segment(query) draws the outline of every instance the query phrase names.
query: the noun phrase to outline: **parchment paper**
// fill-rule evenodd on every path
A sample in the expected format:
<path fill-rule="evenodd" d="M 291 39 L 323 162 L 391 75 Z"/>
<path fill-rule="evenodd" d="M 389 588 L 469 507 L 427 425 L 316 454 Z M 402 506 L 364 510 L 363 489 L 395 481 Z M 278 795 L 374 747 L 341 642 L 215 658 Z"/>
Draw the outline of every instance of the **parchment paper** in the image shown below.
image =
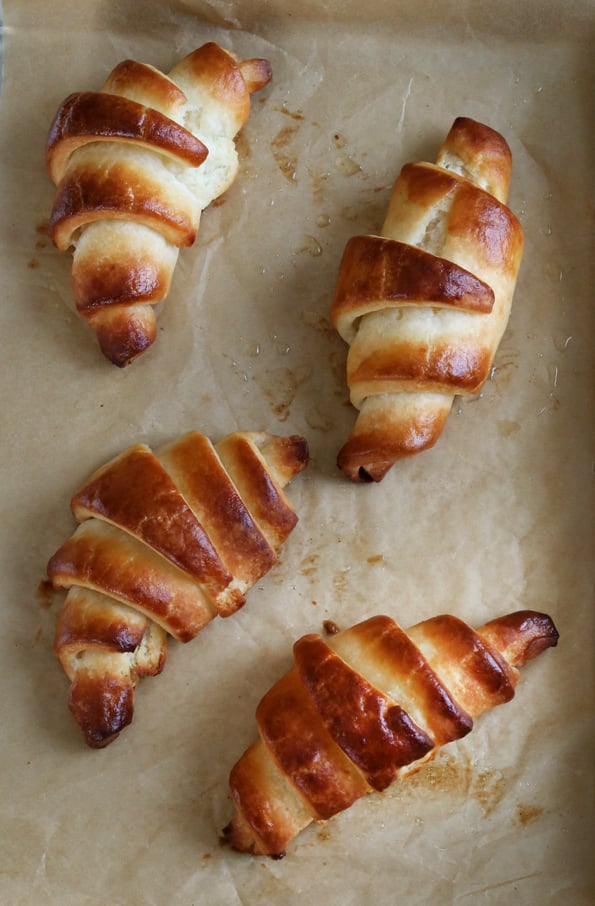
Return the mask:
<path fill-rule="evenodd" d="M 237 906 L 312 904 L 592 904 L 595 896 L 592 853 L 593 805 L 592 331 L 593 325 L 593 5 L 587 0 L 562 3 L 303 2 L 68 0 L 4 0 L 4 74 L 0 128 L 2 321 L 2 591 L 1 595 L 2 727 L 0 902 L 17 906 Z M 187 647 L 171 642 L 166 670 L 137 689 L 135 723 L 107 750 L 89 751 L 67 709 L 68 683 L 51 650 L 61 599 L 42 586 L 47 560 L 74 529 L 69 496 L 92 470 L 135 441 L 156 445 L 193 427 L 217 438 L 238 428 L 304 434 L 311 445 L 311 466 L 288 490 L 301 519 L 275 568 L 252 590 L 246 608 L 227 621 L 217 620 Z M 329 327 L 328 313 L 342 248 L 351 235 L 380 229 L 393 180 L 406 160 L 432 159 L 456 115 L 470 115 L 502 131 L 512 147 L 514 166 L 510 203 L 526 230 L 525 254 L 510 322 L 491 379 L 479 397 L 457 402 L 437 447 L 394 468 L 379 486 L 353 486 L 336 470 L 335 457 L 354 420 L 344 382 L 345 346 Z M 264 692 L 290 666 L 293 641 L 332 619 L 342 628 L 375 613 L 388 613 L 405 626 L 444 611 L 476 624 L 521 607 L 550 612 L 561 634 L 559 646 L 525 668 L 515 700 L 478 720 L 475 730 L 416 776 L 303 833 L 280 862 L 235 854 L 217 842 L 232 813 L 227 783 L 229 770 L 256 732 L 253 711 Z M 153 350 L 122 372 L 103 359 L 91 333 L 72 310 L 69 255 L 56 252 L 46 234 L 53 189 L 43 167 L 46 132 L 60 101 L 72 91 L 98 89 L 113 66 L 129 56 L 165 69 L 207 39 L 273 63 L 274 82 L 253 100 L 252 114 L 239 142 L 241 174 L 223 200 L 204 214 L 196 246 L 182 252 Z"/>

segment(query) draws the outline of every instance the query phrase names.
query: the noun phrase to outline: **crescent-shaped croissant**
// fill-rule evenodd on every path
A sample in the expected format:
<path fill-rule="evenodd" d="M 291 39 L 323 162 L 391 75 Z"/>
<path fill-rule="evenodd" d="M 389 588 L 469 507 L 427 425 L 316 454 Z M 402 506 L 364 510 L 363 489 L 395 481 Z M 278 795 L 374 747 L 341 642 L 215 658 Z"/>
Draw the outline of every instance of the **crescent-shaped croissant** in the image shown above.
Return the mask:
<path fill-rule="evenodd" d="M 180 248 L 194 244 L 202 211 L 230 187 L 239 169 L 234 139 L 250 114 L 250 94 L 266 85 L 272 76 L 269 62 L 259 59 L 242 61 L 213 42 L 205 44 L 176 64 L 167 76 L 148 64 L 127 60 L 116 66 L 99 92 L 72 93 L 60 106 L 49 131 L 46 155 L 48 172 L 57 189 L 50 219 L 50 236 L 60 251 L 73 247 L 72 286 L 78 312 L 96 332 L 103 354 L 118 367 L 126 365 L 155 342 L 156 331 L 155 305 L 167 297 Z"/>
<path fill-rule="evenodd" d="M 159 674 L 165 661 L 167 633 L 184 643 L 195 637 L 216 615 L 228 617 L 244 604 L 249 589 L 276 563 L 278 551 L 298 520 L 282 488 L 308 464 L 307 442 L 300 436 L 281 437 L 263 432 L 235 432 L 214 445 L 202 433 L 192 432 L 153 452 L 144 443 L 133 446 L 95 472 L 73 496 L 71 507 L 79 525 L 72 537 L 49 559 L 48 575 L 55 588 L 69 588 L 56 630 L 55 652 L 71 682 L 69 705 L 90 747 L 104 747 L 132 720 L 135 685 L 140 676 Z"/>
<path fill-rule="evenodd" d="M 549 616 L 531 611 L 521 611 L 496 619 L 475 630 L 454 616 L 444 615 L 420 623 L 405 632 L 389 616 L 376 616 L 323 640 L 319 635 L 306 635 L 294 645 L 295 666 L 262 698 L 256 713 L 259 736 L 231 770 L 230 783 L 236 813 L 222 837 L 238 851 L 281 857 L 290 841 L 312 821 L 325 821 L 370 791 L 380 791 L 433 756 L 440 747 L 467 734 L 481 713 L 513 698 L 519 674 L 518 668 L 558 641 L 558 634 Z"/>
<path fill-rule="evenodd" d="M 491 128 L 461 116 L 454 123 L 434 163 L 406 163 L 395 182 L 381 235 L 354 236 L 347 244 L 340 266 L 331 312 L 331 322 L 348 345 L 347 376 L 351 402 L 359 410 L 353 430 L 338 455 L 338 466 L 354 481 L 380 481 L 396 461 L 433 446 L 439 438 L 456 395 L 477 394 L 491 373 L 494 357 L 508 321 L 523 248 L 523 234 L 518 220 L 506 205 L 511 173 L 511 152 L 504 138 Z"/>

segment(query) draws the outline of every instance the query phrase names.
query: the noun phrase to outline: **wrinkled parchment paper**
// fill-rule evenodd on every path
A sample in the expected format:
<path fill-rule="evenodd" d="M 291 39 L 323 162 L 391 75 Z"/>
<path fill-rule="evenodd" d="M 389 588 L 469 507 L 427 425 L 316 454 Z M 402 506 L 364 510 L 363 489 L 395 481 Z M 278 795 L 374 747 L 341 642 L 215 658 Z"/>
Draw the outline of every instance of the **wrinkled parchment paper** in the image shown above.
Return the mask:
<path fill-rule="evenodd" d="M 4 0 L 4 61 L 0 129 L 2 320 L 2 592 L 1 596 L 2 698 L 0 901 L 15 906 L 260 906 L 394 904 L 589 904 L 593 902 L 593 579 L 592 484 L 593 398 L 593 6 L 588 0 L 563 3 L 297 2 L 77 0 Z M 252 590 L 247 606 L 230 620 L 218 620 L 187 646 L 171 643 L 165 672 L 139 686 L 134 724 L 103 752 L 88 750 L 66 708 L 68 683 L 51 650 L 61 598 L 41 586 L 47 560 L 73 530 L 69 496 L 90 471 L 135 441 L 156 445 L 193 427 L 217 438 L 240 427 L 306 435 L 312 463 L 288 490 L 301 519 L 276 568 Z M 379 486 L 353 486 L 339 475 L 334 459 L 354 420 L 343 379 L 346 348 L 329 327 L 328 312 L 340 256 L 350 235 L 380 229 L 393 180 L 406 160 L 432 159 L 455 116 L 473 116 L 504 132 L 515 160 L 510 201 L 526 232 L 525 254 L 511 319 L 491 379 L 479 397 L 457 402 L 437 447 L 394 468 Z M 290 665 L 292 641 L 332 620 L 342 628 L 375 613 L 388 613 L 405 626 L 440 612 L 453 612 L 475 625 L 519 607 L 545 610 L 559 626 L 560 644 L 525 669 L 514 701 L 480 719 L 471 736 L 447 749 L 418 775 L 303 833 L 280 862 L 234 854 L 217 843 L 232 812 L 227 783 L 229 769 L 255 734 L 254 710 L 262 694 Z M 154 349 L 122 372 L 103 359 L 91 332 L 72 311 L 69 255 L 56 252 L 46 234 L 53 189 L 44 169 L 45 134 L 58 105 L 71 91 L 98 89 L 113 66 L 129 56 L 165 69 L 207 39 L 272 62 L 275 80 L 253 100 L 252 115 L 240 139 L 241 174 L 223 200 L 204 214 L 195 248 L 182 251 Z"/>

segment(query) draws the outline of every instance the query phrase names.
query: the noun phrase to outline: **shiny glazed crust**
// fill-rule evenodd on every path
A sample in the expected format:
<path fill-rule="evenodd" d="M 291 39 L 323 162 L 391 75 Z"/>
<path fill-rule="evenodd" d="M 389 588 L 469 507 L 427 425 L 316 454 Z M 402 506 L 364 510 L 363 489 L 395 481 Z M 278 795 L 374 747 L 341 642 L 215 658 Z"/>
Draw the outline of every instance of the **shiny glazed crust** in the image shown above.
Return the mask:
<path fill-rule="evenodd" d="M 180 248 L 194 244 L 202 211 L 231 185 L 239 169 L 234 139 L 250 114 L 250 93 L 264 87 L 272 76 L 267 60 L 242 61 L 216 44 L 208 43 L 184 58 L 166 75 L 146 64 L 126 60 L 114 69 L 99 92 L 72 93 L 61 105 L 49 130 L 46 155 L 48 173 L 57 187 L 49 224 L 53 241 L 61 251 L 73 247 L 72 283 L 77 309 L 96 332 L 102 352 L 116 365 L 125 366 L 154 342 L 157 328 L 153 306 L 167 297 Z"/>
<path fill-rule="evenodd" d="M 380 481 L 397 460 L 431 447 L 441 434 L 456 394 L 476 394 L 489 376 L 496 351 L 507 324 L 523 248 L 521 225 L 506 205 L 512 157 L 504 138 L 488 127 L 462 116 L 455 121 L 434 163 L 406 163 L 395 182 L 381 236 L 356 236 L 347 243 L 341 263 L 331 313 L 332 323 L 349 346 L 346 375 L 352 403 L 359 411 L 353 431 L 337 457 L 340 469 L 354 481 Z"/>
<path fill-rule="evenodd" d="M 167 633 L 185 643 L 196 636 L 216 615 L 227 617 L 244 605 L 249 589 L 276 564 L 279 549 L 297 523 L 297 517 L 282 488 L 308 464 L 306 440 L 297 436 L 281 437 L 263 432 L 236 432 L 215 444 L 198 432 L 191 432 L 154 452 L 141 443 L 133 446 L 96 471 L 74 495 L 71 506 L 79 527 L 48 562 L 48 575 L 55 587 L 69 589 L 56 632 L 55 651 L 72 683 L 70 706 L 90 746 L 100 747 L 111 741 L 132 718 L 134 690 L 138 676 L 158 673 L 165 662 Z"/>
<path fill-rule="evenodd" d="M 475 631 L 456 617 L 444 615 L 422 622 L 405 632 L 388 616 L 376 616 L 324 640 L 315 634 L 302 637 L 294 646 L 295 666 L 262 699 L 256 713 L 259 736 L 231 770 L 230 785 L 236 813 L 223 832 L 223 839 L 240 852 L 281 857 L 290 841 L 312 821 L 325 821 L 370 791 L 381 791 L 434 755 L 439 747 L 468 734 L 479 714 L 513 698 L 521 665 L 557 643 L 558 633 L 548 615 L 523 610 L 495 620 Z"/>

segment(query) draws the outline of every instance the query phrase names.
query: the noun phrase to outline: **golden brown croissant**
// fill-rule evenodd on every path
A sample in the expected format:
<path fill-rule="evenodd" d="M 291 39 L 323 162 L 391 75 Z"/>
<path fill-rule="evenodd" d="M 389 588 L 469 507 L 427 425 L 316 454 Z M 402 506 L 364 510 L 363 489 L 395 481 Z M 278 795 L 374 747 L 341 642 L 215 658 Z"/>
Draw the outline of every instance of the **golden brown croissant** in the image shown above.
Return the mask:
<path fill-rule="evenodd" d="M 476 632 L 456 617 L 445 615 L 422 622 L 405 632 L 388 616 L 375 616 L 324 641 L 319 635 L 306 635 L 294 645 L 295 666 L 264 697 L 255 712 L 260 736 L 231 770 L 230 785 L 237 814 L 223 832 L 223 838 L 239 851 L 281 856 L 292 839 L 311 822 L 327 820 L 370 791 L 382 791 L 398 778 L 434 755 L 438 747 L 467 735 L 477 715 L 513 697 L 520 666 L 557 642 L 558 634 L 549 616 L 523 610 L 489 622 Z"/>
<path fill-rule="evenodd" d="M 490 375 L 493 360 L 508 321 L 523 248 L 523 232 L 517 219 L 505 204 L 510 181 L 511 155 L 505 139 L 492 129 L 467 118 L 457 118 L 437 156 L 437 163 L 411 163 L 404 166 L 394 185 L 382 235 L 355 236 L 347 243 L 341 263 L 331 313 L 332 324 L 349 346 L 346 375 L 352 404 L 359 410 L 355 426 L 338 455 L 338 465 L 349 478 L 358 481 L 380 481 L 397 460 L 433 446 L 441 434 L 455 395 L 476 394 Z"/>
<path fill-rule="evenodd" d="M 61 105 L 50 128 L 47 144 L 47 170 L 57 188 L 50 220 L 51 238 L 61 251 L 73 245 L 72 283 L 77 309 L 96 332 L 103 353 L 115 364 L 123 367 L 150 346 L 156 337 L 156 321 L 153 306 L 167 296 L 180 247 L 194 244 L 202 211 L 231 185 L 238 171 L 238 161 L 234 138 L 249 117 L 251 93 L 265 86 L 272 76 L 269 62 L 258 59 L 242 61 L 214 43 L 207 43 L 190 54 L 165 75 L 150 65 L 128 60 L 116 66 L 99 92 L 72 93 Z"/>
<path fill-rule="evenodd" d="M 262 432 L 230 434 L 214 445 L 200 432 L 191 432 L 154 452 L 141 443 L 132 447 L 95 472 L 74 495 L 71 506 L 79 525 L 73 536 L 50 559 L 47 572 L 54 586 L 69 589 L 56 631 L 55 652 L 72 684 L 68 703 L 90 746 L 103 747 L 132 720 L 134 692 L 138 676 L 159 674 L 165 660 L 167 632 L 184 643 L 198 634 L 216 615 L 229 616 L 244 604 L 247 592 L 276 562 L 278 550 L 298 520 L 282 488 L 308 464 L 307 442 L 300 436 L 281 437 Z"/>

